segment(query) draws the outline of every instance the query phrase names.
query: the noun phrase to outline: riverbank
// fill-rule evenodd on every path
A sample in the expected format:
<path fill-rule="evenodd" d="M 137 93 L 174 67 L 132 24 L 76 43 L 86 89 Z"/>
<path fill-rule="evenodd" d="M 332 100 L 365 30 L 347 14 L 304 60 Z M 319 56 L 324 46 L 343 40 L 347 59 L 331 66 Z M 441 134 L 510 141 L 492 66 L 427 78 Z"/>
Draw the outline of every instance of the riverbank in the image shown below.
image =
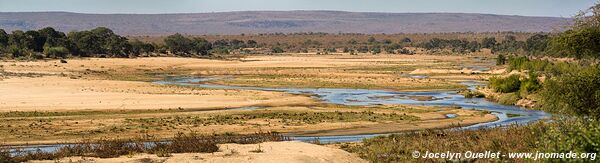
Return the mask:
<path fill-rule="evenodd" d="M 250 133 L 260 131 L 275 131 L 304 136 L 322 136 L 385 133 L 460 126 L 495 121 L 497 117 L 481 111 L 456 109 L 452 106 L 442 107 L 425 107 L 412 105 L 423 102 L 440 100 L 429 95 L 409 95 L 405 97 L 390 97 L 416 101 L 410 105 L 396 105 L 392 107 L 361 107 L 339 106 L 344 103 L 322 104 L 324 100 L 310 96 L 317 93 L 217 88 L 206 88 L 191 86 L 161 85 L 149 82 L 163 80 L 168 76 L 236 76 L 213 82 L 237 85 L 258 86 L 324 88 L 343 88 L 350 85 L 354 88 L 425 91 L 455 89 L 465 86 L 458 83 L 458 79 L 468 79 L 485 74 L 468 74 L 451 72 L 450 74 L 423 74 L 418 77 L 409 74 L 416 69 L 465 69 L 454 66 L 458 62 L 468 63 L 472 66 L 482 66 L 488 61 L 481 59 L 464 61 L 470 56 L 436 56 L 420 55 L 416 56 L 396 55 L 359 56 L 345 55 L 288 55 L 284 56 L 252 56 L 240 59 L 216 60 L 185 58 L 146 58 L 126 59 L 106 58 L 68 59 L 64 64 L 56 60 L 46 60 L 31 62 L 6 61 L 0 63 L 2 70 L 0 89 L 2 120 L 0 133 L 5 144 L 44 144 L 76 142 L 83 139 L 112 138 L 116 136 L 125 138 L 148 134 L 166 136 L 174 132 L 235 133 Z M 301 119 L 294 121 L 283 121 L 295 116 L 291 115 L 276 117 L 271 115 L 290 114 L 312 114 L 316 119 Z M 334 120 L 317 120 L 321 117 L 332 117 L 339 113 L 344 115 Z M 361 103 L 352 99 L 339 99 L 340 102 Z M 377 120 L 391 115 L 400 115 L 394 119 Z M 225 118 L 258 117 L 233 121 Z M 383 97 L 371 100 L 382 101 L 389 97 Z M 454 77 L 450 80 L 442 78 L 449 75 Z"/>
<path fill-rule="evenodd" d="M 369 162 L 354 155 L 342 150 L 313 144 L 293 141 L 285 142 L 268 142 L 256 144 L 248 144 L 244 145 L 238 144 L 219 144 L 220 151 L 212 153 L 179 153 L 173 154 L 169 157 L 160 157 L 150 154 L 135 154 L 113 158 L 76 157 L 69 157 L 56 160 L 40 161 L 30 161 L 36 163 L 53 163 L 57 161 L 62 162 L 90 162 L 103 163 L 126 162 L 160 162 L 169 163 L 192 162 L 229 162 L 233 163 L 246 162 L 271 162 L 275 163 L 284 162 L 296 163 L 313 162 L 317 163 L 321 162 L 326 163 L 334 162 L 345 163 L 364 163 Z"/>

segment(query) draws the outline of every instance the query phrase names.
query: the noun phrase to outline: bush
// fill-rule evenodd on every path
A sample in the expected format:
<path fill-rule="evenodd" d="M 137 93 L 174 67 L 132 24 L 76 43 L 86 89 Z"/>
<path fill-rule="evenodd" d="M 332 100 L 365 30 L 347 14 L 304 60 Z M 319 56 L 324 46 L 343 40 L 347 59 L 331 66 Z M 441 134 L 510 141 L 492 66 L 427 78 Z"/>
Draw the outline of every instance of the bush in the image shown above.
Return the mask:
<path fill-rule="evenodd" d="M 279 47 L 275 47 L 271 49 L 271 52 L 274 53 L 282 53 L 285 51 L 281 48 Z"/>
<path fill-rule="evenodd" d="M 63 47 L 47 47 L 45 48 L 44 49 L 44 53 L 46 57 L 53 58 L 64 58 L 69 54 L 69 50 Z"/>
<path fill-rule="evenodd" d="M 211 53 L 222 54 L 228 54 L 230 53 L 228 49 L 222 48 L 215 48 L 217 49 L 213 49 L 212 48 Z"/>
<path fill-rule="evenodd" d="M 569 118 L 565 118 L 559 119 L 545 127 L 532 128 L 532 132 L 541 133 L 538 141 L 536 141 L 536 146 L 540 152 L 553 153 L 566 153 L 570 152 L 585 153 L 596 153 L 600 152 L 600 122 L 596 120 L 583 118 L 575 118 L 571 117 Z M 562 160 L 559 162 L 572 161 L 572 159 L 568 159 Z"/>
<path fill-rule="evenodd" d="M 490 78 L 490 86 L 497 92 L 506 93 L 515 92 L 519 90 L 521 85 L 520 76 L 518 75 L 511 75 L 505 78 L 499 77 L 494 77 Z"/>
<path fill-rule="evenodd" d="M 506 58 L 503 54 L 499 54 L 496 60 L 496 65 L 504 65 L 506 62 Z"/>
<path fill-rule="evenodd" d="M 517 103 L 517 102 L 520 98 L 518 94 L 516 93 L 507 93 L 509 94 L 504 94 L 499 97 L 498 102 L 499 103 L 505 105 L 513 105 Z"/>
<path fill-rule="evenodd" d="M 518 57 L 509 57 L 509 62 L 508 71 L 517 70 L 524 70 L 524 65 L 530 60 L 526 57 L 522 56 Z"/>
<path fill-rule="evenodd" d="M 541 88 L 541 86 L 539 80 L 537 79 L 537 75 L 534 74 L 536 73 L 531 72 L 530 74 L 529 72 L 529 77 L 522 80 L 521 83 L 519 91 L 520 96 L 523 97 L 524 97 L 531 93 L 535 92 Z"/>
<path fill-rule="evenodd" d="M 581 116 L 592 117 L 596 119 L 600 119 L 600 67 L 596 65 L 576 71 L 572 71 L 553 79 L 548 80 L 544 82 L 543 89 L 541 93 L 543 99 L 542 104 L 542 109 L 550 112 L 575 115 Z"/>
<path fill-rule="evenodd" d="M 14 58 L 25 57 L 27 52 L 25 51 L 27 50 L 24 50 L 18 47 L 13 45 L 8 48 L 8 53 L 12 54 L 13 59 Z"/>
<path fill-rule="evenodd" d="M 362 158 L 366 159 L 372 162 L 590 162 L 590 159 L 541 159 L 535 160 L 529 159 L 517 159 L 509 158 L 508 155 L 502 156 L 498 159 L 469 159 L 453 160 L 430 158 L 413 158 L 411 154 L 415 151 L 420 151 L 423 155 L 425 151 L 434 152 L 463 152 L 467 151 L 478 152 L 490 151 L 503 153 L 516 152 L 564 153 L 572 152 L 583 153 L 598 153 L 600 150 L 600 125 L 599 121 L 577 118 L 561 119 L 550 123 L 546 122 L 538 122 L 524 126 L 513 126 L 490 128 L 486 128 L 475 130 L 428 130 L 420 132 L 411 132 L 403 134 L 395 134 L 387 136 L 382 136 L 364 140 L 363 143 L 355 144 L 345 144 L 339 145 L 342 149 L 356 154 Z"/>

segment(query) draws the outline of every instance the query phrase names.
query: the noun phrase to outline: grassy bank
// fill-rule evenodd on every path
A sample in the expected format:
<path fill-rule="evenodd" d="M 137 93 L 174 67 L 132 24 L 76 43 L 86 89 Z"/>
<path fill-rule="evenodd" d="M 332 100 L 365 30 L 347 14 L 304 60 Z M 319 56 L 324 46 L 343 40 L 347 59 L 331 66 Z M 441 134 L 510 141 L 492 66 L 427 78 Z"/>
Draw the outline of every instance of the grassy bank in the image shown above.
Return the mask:
<path fill-rule="evenodd" d="M 340 144 L 339 147 L 347 151 L 358 154 L 359 156 L 372 162 L 445 162 L 449 159 L 419 158 L 415 158 L 411 155 L 414 151 L 418 151 L 423 155 L 426 151 L 437 153 L 444 153 L 448 151 L 452 153 L 464 153 L 468 151 L 475 152 L 499 152 L 506 155 L 496 159 L 470 159 L 462 158 L 449 161 L 472 162 L 524 162 L 534 161 L 534 159 L 518 159 L 510 158 L 508 153 L 537 152 L 560 153 L 576 152 L 581 153 L 599 153 L 600 134 L 599 130 L 600 124 L 598 121 L 589 121 L 582 119 L 555 119 L 555 122 L 540 122 L 524 126 L 512 126 L 504 128 L 498 128 L 474 130 L 453 131 L 443 130 L 432 130 L 380 137 L 369 139 L 357 144 L 353 143 Z M 590 158 L 585 159 L 547 159 L 544 161 L 573 162 L 580 162 L 595 161 Z"/>

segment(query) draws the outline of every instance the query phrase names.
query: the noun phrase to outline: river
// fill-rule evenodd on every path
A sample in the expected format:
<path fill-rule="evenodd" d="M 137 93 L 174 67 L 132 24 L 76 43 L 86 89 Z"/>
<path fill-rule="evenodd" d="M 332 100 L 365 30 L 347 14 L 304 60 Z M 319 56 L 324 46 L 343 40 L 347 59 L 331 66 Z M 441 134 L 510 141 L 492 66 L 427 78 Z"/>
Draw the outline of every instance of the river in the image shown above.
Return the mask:
<path fill-rule="evenodd" d="M 516 124 L 525 124 L 543 119 L 548 119 L 551 115 L 545 112 L 537 110 L 532 110 L 510 105 L 503 105 L 480 98 L 466 98 L 455 91 L 434 91 L 412 92 L 396 91 L 361 89 L 327 88 L 275 88 L 253 87 L 234 86 L 207 84 L 202 83 L 207 81 L 224 79 L 226 78 L 206 77 L 168 77 L 167 79 L 153 82 L 153 83 L 163 85 L 168 85 L 191 86 L 205 88 L 256 90 L 285 92 L 293 94 L 307 94 L 326 103 L 354 106 L 359 106 L 389 104 L 402 104 L 432 106 L 456 106 L 468 109 L 487 110 L 499 118 L 495 121 L 456 128 L 453 129 L 476 129 L 484 127 L 498 127 Z M 308 142 L 312 142 L 316 140 L 322 143 L 351 142 L 389 134 L 361 134 L 359 135 L 321 136 L 307 136 L 287 135 L 293 140 Z M 28 146 L 19 149 L 23 151 L 28 151 L 39 150 L 51 152 L 69 144 L 52 144 L 54 145 Z M 420 101 L 415 99 L 407 98 L 409 96 L 431 96 L 434 100 L 424 101 Z M 476 86 L 483 84 L 473 81 L 462 82 L 471 90 L 475 90 Z M 247 110 L 260 109 L 260 107 L 242 107 L 228 110 Z M 450 118 L 456 115 L 446 115 Z"/>

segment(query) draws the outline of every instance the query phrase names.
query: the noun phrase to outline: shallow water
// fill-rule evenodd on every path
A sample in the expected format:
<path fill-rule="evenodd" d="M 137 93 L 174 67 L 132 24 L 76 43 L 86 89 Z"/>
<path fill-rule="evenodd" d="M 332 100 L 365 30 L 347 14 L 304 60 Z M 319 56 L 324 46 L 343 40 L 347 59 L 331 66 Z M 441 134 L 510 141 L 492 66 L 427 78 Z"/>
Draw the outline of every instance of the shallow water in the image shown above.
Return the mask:
<path fill-rule="evenodd" d="M 491 111 L 493 115 L 497 116 L 499 120 L 456 128 L 454 129 L 476 129 L 484 127 L 497 127 L 518 124 L 525 124 L 539 120 L 549 118 L 551 115 L 542 111 L 536 110 L 529 110 L 515 106 L 509 105 L 503 105 L 488 101 L 482 98 L 466 98 L 454 91 L 405 92 L 380 90 L 358 89 L 328 88 L 271 88 L 234 86 L 203 84 L 201 82 L 220 79 L 220 78 L 170 77 L 164 80 L 152 82 L 156 84 L 167 85 L 192 86 L 206 88 L 256 90 L 287 92 L 293 94 L 309 94 L 313 97 L 327 103 L 354 106 L 379 105 L 382 104 L 404 104 L 430 106 L 457 106 L 466 109 L 474 109 Z M 302 136 L 288 135 L 293 140 L 308 142 L 313 142 L 317 140 L 321 143 L 350 142 L 390 134 L 362 134 L 360 135 L 328 136 Z M 56 145 L 33 146 L 20 149 L 26 151 L 42 150 L 48 152 L 54 151 L 68 144 L 54 144 Z M 477 86 L 482 84 L 472 81 L 461 83 L 467 85 L 469 90 L 475 90 Z M 422 101 L 412 98 L 407 98 L 407 96 L 431 96 L 433 100 Z M 251 110 L 258 109 L 261 107 L 241 107 L 227 110 Z M 450 119 L 457 115 L 445 115 Z M 508 114 L 514 114 L 520 116 L 508 116 Z"/>
<path fill-rule="evenodd" d="M 503 105 L 488 101 L 482 98 L 466 98 L 455 91 L 438 91 L 416 92 L 405 92 L 378 90 L 360 89 L 326 88 L 274 88 L 252 87 L 200 84 L 202 82 L 221 78 L 204 78 L 182 77 L 172 77 L 165 80 L 153 82 L 157 84 L 170 85 L 193 86 L 205 88 L 234 89 L 277 91 L 285 92 L 295 94 L 311 94 L 315 98 L 327 103 L 355 106 L 377 105 L 384 104 L 403 104 L 433 106 L 456 106 L 468 109 L 486 110 L 497 116 L 498 120 L 491 122 L 483 123 L 457 128 L 458 129 L 475 129 L 485 127 L 494 127 L 518 124 L 525 124 L 542 119 L 549 118 L 551 115 L 542 111 L 536 110 L 530 110 L 510 105 Z M 322 143 L 357 141 L 364 139 L 387 134 L 365 134 L 363 135 L 339 136 L 322 136 L 310 137 L 290 135 L 293 140 L 306 141 L 313 141 L 317 139 Z M 482 84 L 472 81 L 461 83 L 467 85 L 469 90 L 475 90 L 477 86 Z M 422 101 L 411 98 L 407 98 L 407 96 L 431 96 L 433 100 Z M 515 114 L 520 116 L 513 116 L 509 117 L 508 114 Z M 449 115 L 450 118 L 455 115 Z"/>

